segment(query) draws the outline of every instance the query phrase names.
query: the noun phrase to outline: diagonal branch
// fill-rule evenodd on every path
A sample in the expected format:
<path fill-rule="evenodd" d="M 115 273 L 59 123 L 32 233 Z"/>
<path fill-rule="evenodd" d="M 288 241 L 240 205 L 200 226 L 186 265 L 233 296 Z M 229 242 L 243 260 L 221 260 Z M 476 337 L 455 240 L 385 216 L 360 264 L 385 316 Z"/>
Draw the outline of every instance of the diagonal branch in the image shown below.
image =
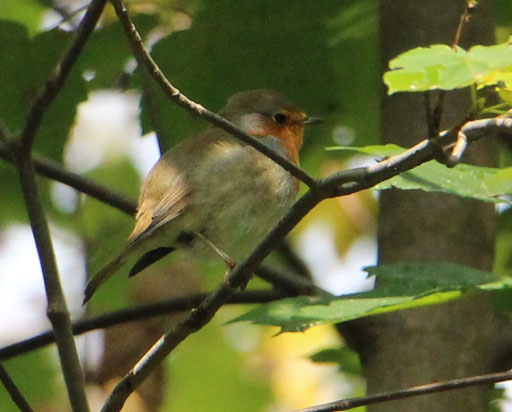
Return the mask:
<path fill-rule="evenodd" d="M 70 316 L 65 299 L 59 277 L 54 251 L 47 220 L 45 215 L 36 180 L 34 165 L 31 158 L 32 148 L 36 133 L 42 121 L 47 109 L 61 89 L 72 67 L 80 54 L 83 47 L 93 30 L 102 13 L 106 0 L 93 0 L 87 12 L 78 29 L 73 41 L 48 78 L 45 85 L 34 101 L 28 113 L 24 129 L 19 140 L 15 140 L 4 127 L 0 127 L 0 139 L 10 150 L 16 166 L 35 242 L 39 255 L 48 302 L 47 315 L 51 323 L 55 337 L 63 374 L 71 406 L 74 412 L 89 412 L 89 407 L 85 391 L 85 383 L 74 340 Z"/>
<path fill-rule="evenodd" d="M 23 146 L 23 150 L 30 151 L 34 141 L 36 133 L 42 121 L 46 111 L 63 86 L 65 81 L 99 19 L 106 3 L 106 0 L 93 0 L 88 9 L 88 10 L 76 32 L 75 37 L 70 46 L 65 52 L 60 60 L 47 80 L 45 85 L 36 97 L 28 113 L 24 129 L 21 135 L 21 139 Z"/>
<path fill-rule="evenodd" d="M 310 176 L 303 170 L 249 134 L 244 132 L 238 128 L 232 123 L 220 116 L 208 110 L 201 105 L 191 100 L 180 92 L 180 90 L 173 86 L 161 71 L 150 55 L 145 49 L 140 36 L 132 22 L 128 14 L 124 3 L 120 0 L 111 0 L 127 36 L 135 56 L 140 67 L 145 67 L 148 72 L 155 80 L 170 99 L 178 104 L 188 111 L 201 117 L 251 146 L 267 156 L 286 170 L 295 177 L 304 183 L 311 189 L 315 189 L 317 185 L 316 180 Z"/>
<path fill-rule="evenodd" d="M 36 246 L 38 251 L 46 292 L 48 305 L 47 310 L 47 315 L 51 323 L 56 340 L 62 369 L 67 388 L 70 401 L 74 412 L 88 412 L 89 408 L 85 392 L 85 384 L 73 336 L 70 316 L 60 281 L 52 242 L 48 225 L 36 181 L 35 173 L 29 152 L 16 153 L 16 164 L 23 194 Z"/>
<path fill-rule="evenodd" d="M 428 139 L 401 154 L 384 160 L 374 165 L 340 172 L 319 182 L 317 190 L 308 192 L 296 202 L 290 211 L 245 260 L 239 264 L 229 273 L 221 284 L 195 309 L 190 313 L 189 317 L 179 323 L 157 341 L 115 388 L 101 412 L 110 412 L 119 411 L 130 394 L 169 353 L 191 334 L 196 332 L 209 322 L 222 305 L 235 293 L 236 289 L 248 282 L 252 273 L 263 260 L 308 212 L 324 199 L 353 193 L 373 186 L 383 181 L 415 167 L 431 159 L 433 151 L 437 145 Z"/>
<path fill-rule="evenodd" d="M 487 385 L 505 381 L 512 380 L 512 371 L 509 371 L 458 379 L 416 386 L 397 391 L 380 393 L 357 398 L 353 398 L 336 401 L 299 410 L 298 412 L 328 412 L 348 410 L 357 407 L 380 403 L 422 395 L 460 389 L 473 386 L 482 385 Z"/>
<path fill-rule="evenodd" d="M 47 298 L 47 315 L 51 323 L 56 342 L 62 369 L 68 392 L 69 399 L 74 412 L 88 412 L 89 408 L 85 391 L 85 383 L 78 356 L 72 332 L 71 320 L 60 281 L 52 242 L 47 221 L 36 181 L 35 172 L 29 151 L 22 150 L 20 145 L 4 126 L 0 124 L 0 142 L 12 149 L 14 158 L 36 246 L 39 256 Z"/>
<path fill-rule="evenodd" d="M 56 162 L 41 156 L 32 155 L 35 171 L 41 175 L 64 184 L 114 207 L 128 214 L 134 216 L 136 209 L 136 202 L 117 191 L 106 187 L 91 180 L 68 170 Z M 12 162 L 13 158 L 5 143 L 0 140 L 0 157 Z"/>
<path fill-rule="evenodd" d="M 193 310 L 187 318 L 177 324 L 157 341 L 115 388 L 102 409 L 102 412 L 120 411 L 128 397 L 143 381 L 156 366 L 176 347 L 191 334 L 198 331 L 212 319 L 215 314 L 231 297 L 240 286 L 247 283 L 251 275 L 262 261 L 295 225 L 320 201 L 312 192 L 308 192 L 295 203 L 291 210 L 265 238 L 247 259 L 237 265 L 226 277 L 216 290 L 208 295 L 197 308 Z"/>
<path fill-rule="evenodd" d="M 21 412 L 33 412 L 33 410 L 28 403 L 6 370 L 0 362 L 0 380 L 11 398 Z"/>
<path fill-rule="evenodd" d="M 206 293 L 193 294 L 193 295 L 178 297 L 159 302 L 133 307 L 112 312 L 88 319 L 79 320 L 73 323 L 73 334 L 80 335 L 90 331 L 109 327 L 129 322 L 146 319 L 167 314 L 180 312 L 192 309 L 201 303 L 206 297 Z M 47 345 L 56 342 L 52 331 L 47 331 L 28 339 L 0 348 L 0 360 L 6 360 L 43 347 Z M 295 296 L 295 293 L 281 291 L 274 289 L 268 290 L 254 290 L 239 292 L 235 293 L 227 303 L 232 304 L 240 304 L 263 303 L 270 302 L 288 297 Z"/>

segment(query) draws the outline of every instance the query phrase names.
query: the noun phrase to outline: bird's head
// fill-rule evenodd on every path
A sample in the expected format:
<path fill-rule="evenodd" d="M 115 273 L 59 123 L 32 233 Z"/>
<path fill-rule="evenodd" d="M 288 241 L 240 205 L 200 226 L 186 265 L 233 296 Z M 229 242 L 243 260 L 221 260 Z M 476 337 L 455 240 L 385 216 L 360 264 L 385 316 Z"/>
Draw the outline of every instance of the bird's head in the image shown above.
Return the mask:
<path fill-rule="evenodd" d="M 278 138 L 288 158 L 295 163 L 299 163 L 299 151 L 302 146 L 304 130 L 307 126 L 320 123 L 321 119 L 309 117 L 297 106 L 284 96 L 274 91 L 266 89 L 260 89 L 237 93 L 229 98 L 226 106 L 221 110 L 220 114 L 244 131 L 256 137 L 262 138 L 263 142 L 270 137 Z"/>

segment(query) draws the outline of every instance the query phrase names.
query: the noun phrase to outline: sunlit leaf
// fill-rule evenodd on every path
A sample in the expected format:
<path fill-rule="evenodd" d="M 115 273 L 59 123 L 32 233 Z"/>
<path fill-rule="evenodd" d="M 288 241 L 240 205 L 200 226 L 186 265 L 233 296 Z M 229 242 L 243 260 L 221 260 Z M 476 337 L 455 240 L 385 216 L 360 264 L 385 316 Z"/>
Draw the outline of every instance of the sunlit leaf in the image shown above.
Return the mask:
<path fill-rule="evenodd" d="M 509 70 L 512 63 L 512 45 L 508 42 L 503 44 L 491 46 L 474 46 L 468 52 L 460 47 L 452 48 L 446 45 L 439 44 L 428 47 L 421 47 L 410 50 L 390 61 L 389 66 L 391 70 L 384 74 L 384 81 L 388 88 L 388 93 L 391 94 L 402 91 L 422 91 L 438 89 L 443 90 L 450 90 L 476 84 L 483 86 L 495 84 L 499 81 L 499 75 L 505 70 Z"/>
<path fill-rule="evenodd" d="M 367 292 L 339 297 L 331 296 L 302 296 L 262 305 L 232 321 L 250 321 L 256 324 L 282 327 L 280 332 L 299 332 L 316 325 L 338 323 L 369 316 L 428 305 L 438 304 L 462 297 L 477 290 L 486 291 L 512 289 L 511 279 L 502 279 L 490 273 L 467 267 L 448 263 L 403 263 L 370 268 L 366 269 L 372 275 L 376 275 L 379 282 L 379 289 Z"/>
<path fill-rule="evenodd" d="M 383 190 L 393 188 L 404 190 L 421 190 L 429 192 L 441 192 L 453 194 L 458 196 L 492 202 L 503 202 L 503 197 L 512 194 L 512 168 L 501 169 L 475 166 L 464 164 L 460 164 L 453 168 L 449 168 L 436 161 L 430 161 L 385 181 L 374 187 L 375 190 Z M 391 144 L 360 147 L 353 147 L 341 146 L 328 148 L 331 150 L 347 150 L 382 158 L 402 153 L 405 149 L 399 146 Z"/>

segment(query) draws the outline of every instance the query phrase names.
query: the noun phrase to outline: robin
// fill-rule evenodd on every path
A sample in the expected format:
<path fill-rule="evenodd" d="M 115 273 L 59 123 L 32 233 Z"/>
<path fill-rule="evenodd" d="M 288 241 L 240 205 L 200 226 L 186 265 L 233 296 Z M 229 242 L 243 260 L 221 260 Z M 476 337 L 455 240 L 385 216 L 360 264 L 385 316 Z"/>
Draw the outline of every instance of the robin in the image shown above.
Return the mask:
<path fill-rule="evenodd" d="M 99 286 L 128 261 L 138 259 L 130 272 L 131 277 L 155 261 L 180 247 L 190 247 L 201 254 L 213 250 L 225 260 L 229 267 L 233 267 L 235 260 L 244 257 L 283 216 L 296 198 L 300 183 L 279 165 L 255 149 L 216 127 L 210 127 L 206 130 L 180 143 L 164 154 L 148 174 L 141 188 L 135 226 L 120 254 L 90 279 L 86 287 L 84 303 L 88 301 Z M 297 106 L 284 96 L 272 90 L 263 89 L 241 92 L 232 96 L 219 114 L 244 131 L 260 139 L 265 144 L 298 165 L 305 126 L 319 123 L 319 119 L 309 117 Z"/>

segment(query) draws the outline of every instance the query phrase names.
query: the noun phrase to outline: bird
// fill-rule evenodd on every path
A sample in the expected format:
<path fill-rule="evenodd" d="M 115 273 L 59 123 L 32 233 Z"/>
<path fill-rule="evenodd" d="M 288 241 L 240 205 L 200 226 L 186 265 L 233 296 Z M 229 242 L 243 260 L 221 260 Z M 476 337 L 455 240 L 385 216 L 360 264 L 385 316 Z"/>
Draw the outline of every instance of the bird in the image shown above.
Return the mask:
<path fill-rule="evenodd" d="M 212 252 L 222 257 L 231 269 L 237 260 L 246 256 L 290 208 L 297 196 L 299 189 L 299 181 L 279 165 L 256 149 L 214 125 L 204 131 L 183 141 L 164 153 L 148 174 L 140 190 L 134 228 L 121 252 L 88 281 L 84 294 L 84 305 L 99 287 L 129 261 L 136 260 L 128 276 L 133 276 L 154 262 L 178 248 L 190 248 L 199 255 L 212 256 Z M 282 94 L 268 89 L 256 89 L 237 93 L 231 96 L 219 114 L 243 131 L 257 138 L 263 143 L 295 164 L 299 166 L 299 152 L 302 146 L 305 127 L 319 123 L 321 119 L 308 116 L 304 111 Z"/>

